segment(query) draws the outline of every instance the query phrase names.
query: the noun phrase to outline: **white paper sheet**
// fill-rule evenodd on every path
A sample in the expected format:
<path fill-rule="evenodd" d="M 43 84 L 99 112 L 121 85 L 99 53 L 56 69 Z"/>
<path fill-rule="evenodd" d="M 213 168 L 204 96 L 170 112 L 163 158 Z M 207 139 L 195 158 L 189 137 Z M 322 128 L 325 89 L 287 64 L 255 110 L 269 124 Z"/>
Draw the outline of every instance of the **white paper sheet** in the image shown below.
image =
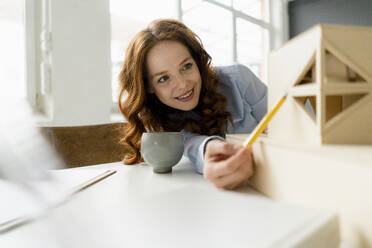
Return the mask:
<path fill-rule="evenodd" d="M 50 180 L 45 180 L 31 181 L 25 184 L 16 184 L 16 183 L 4 180 L 0 180 L 0 196 L 2 200 L 0 206 L 0 232 L 6 230 L 22 221 L 34 218 L 61 202 L 67 200 L 72 195 L 114 173 L 114 170 L 98 169 L 92 169 L 88 170 L 84 169 L 67 169 L 63 170 L 54 170 L 48 171 L 50 175 Z"/>

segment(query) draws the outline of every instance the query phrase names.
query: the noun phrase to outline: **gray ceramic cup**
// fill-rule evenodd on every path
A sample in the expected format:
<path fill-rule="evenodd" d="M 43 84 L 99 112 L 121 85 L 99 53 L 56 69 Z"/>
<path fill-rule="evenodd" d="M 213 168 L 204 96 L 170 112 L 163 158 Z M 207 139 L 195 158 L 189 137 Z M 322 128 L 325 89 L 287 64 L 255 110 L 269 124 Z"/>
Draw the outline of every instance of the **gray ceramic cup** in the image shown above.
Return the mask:
<path fill-rule="evenodd" d="M 179 132 L 156 132 L 152 133 L 148 132 L 142 133 L 141 144 L 141 154 L 146 163 L 153 167 L 153 171 L 156 173 L 169 173 L 172 171 L 172 167 L 176 165 L 181 159 L 183 154 L 184 146 L 183 134 Z"/>

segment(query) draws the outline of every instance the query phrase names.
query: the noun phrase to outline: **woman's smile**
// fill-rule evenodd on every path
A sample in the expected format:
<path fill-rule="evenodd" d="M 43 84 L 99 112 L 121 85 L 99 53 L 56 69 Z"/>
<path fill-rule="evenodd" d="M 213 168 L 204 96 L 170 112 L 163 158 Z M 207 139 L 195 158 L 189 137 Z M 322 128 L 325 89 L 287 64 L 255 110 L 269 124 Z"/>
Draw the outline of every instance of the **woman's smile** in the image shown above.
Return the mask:
<path fill-rule="evenodd" d="M 194 95 L 193 92 L 194 94 L 194 89 L 191 89 L 191 90 L 180 96 L 176 97 L 177 100 L 184 102 L 186 102 L 192 99 Z"/>

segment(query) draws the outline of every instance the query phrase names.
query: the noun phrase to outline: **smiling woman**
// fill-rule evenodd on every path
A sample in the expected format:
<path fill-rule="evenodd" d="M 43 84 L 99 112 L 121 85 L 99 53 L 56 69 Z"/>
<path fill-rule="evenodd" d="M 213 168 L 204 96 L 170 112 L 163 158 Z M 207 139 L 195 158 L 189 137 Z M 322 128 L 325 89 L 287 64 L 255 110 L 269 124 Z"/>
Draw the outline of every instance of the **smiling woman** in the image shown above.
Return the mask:
<path fill-rule="evenodd" d="M 227 132 L 237 133 L 242 132 L 249 132 L 255 127 L 266 111 L 266 88 L 248 68 L 240 65 L 215 68 L 211 67 L 211 58 L 204 48 L 198 36 L 180 21 L 169 19 L 159 19 L 150 23 L 148 27 L 139 32 L 132 40 L 128 46 L 123 66 L 120 75 L 120 85 L 119 108 L 128 121 L 122 141 L 129 151 L 124 161 L 127 165 L 142 161 L 140 150 L 140 142 L 142 134 L 147 131 L 153 132 L 166 131 L 182 131 L 184 135 L 184 142 L 185 152 L 195 166 L 196 171 L 204 174 L 204 176 L 219 188 L 234 188 L 241 184 L 253 174 L 251 151 L 225 142 L 223 138 Z"/>
<path fill-rule="evenodd" d="M 129 123 L 129 128 L 123 141 L 131 148 L 133 153 L 125 158 L 125 163 L 135 163 L 140 161 L 141 157 L 139 150 L 141 134 L 145 131 L 180 131 L 185 128 L 196 133 L 211 135 L 217 134 L 222 135 L 227 127 L 227 121 L 232 118 L 229 113 L 225 111 L 226 101 L 224 96 L 216 92 L 218 84 L 215 74 L 210 65 L 211 58 L 202 47 L 195 34 L 180 22 L 173 20 L 159 20 L 151 23 L 148 28 L 138 33 L 129 44 L 120 77 L 121 88 L 119 100 L 120 108 Z M 198 120 L 191 118 L 186 110 L 193 110 L 193 113 L 200 114 L 202 119 Z M 190 101 L 184 98 L 190 91 L 194 91 Z M 128 97 L 122 103 L 122 96 L 127 91 Z M 186 61 L 182 62 L 185 58 L 190 58 Z"/>

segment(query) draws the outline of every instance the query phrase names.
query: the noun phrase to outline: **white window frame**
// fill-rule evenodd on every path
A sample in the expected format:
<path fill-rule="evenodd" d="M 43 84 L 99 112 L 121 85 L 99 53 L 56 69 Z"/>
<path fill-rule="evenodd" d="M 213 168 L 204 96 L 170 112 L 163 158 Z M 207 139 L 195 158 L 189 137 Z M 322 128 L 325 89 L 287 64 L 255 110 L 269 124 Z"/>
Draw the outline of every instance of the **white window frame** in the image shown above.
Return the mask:
<path fill-rule="evenodd" d="M 27 94 L 27 99 L 37 114 L 39 119 L 43 119 L 41 114 L 45 114 L 45 119 L 49 118 L 47 114 L 48 105 L 45 98 L 50 92 L 51 78 L 42 74 L 40 65 L 43 60 L 43 51 L 42 46 L 50 47 L 50 42 L 46 45 L 41 34 L 49 31 L 44 23 L 48 20 L 46 20 L 50 13 L 46 6 L 48 6 L 50 0 L 24 0 L 25 14 L 24 18 L 25 32 L 25 79 Z M 46 84 L 42 85 L 42 80 L 46 78 L 49 80 Z"/>
<path fill-rule="evenodd" d="M 258 19 L 247 14 L 239 10 L 235 9 L 234 8 L 223 4 L 214 0 L 202 0 L 202 2 L 207 2 L 216 6 L 222 8 L 231 12 L 232 14 L 232 34 L 233 40 L 232 38 L 233 56 L 233 62 L 237 62 L 237 41 L 236 22 L 237 18 L 240 18 L 244 20 L 257 25 L 269 31 L 269 35 L 271 38 L 272 34 L 272 25 L 268 22 Z M 265 6 L 270 6 L 268 0 L 264 0 L 265 2 Z M 178 0 L 181 1 L 186 1 L 184 0 Z M 181 15 L 181 19 L 182 21 L 182 17 Z M 183 12 L 180 13 L 183 14 Z"/>
<path fill-rule="evenodd" d="M 25 81 L 27 92 L 27 98 L 29 102 L 34 109 L 38 108 L 37 93 L 39 90 L 37 86 L 37 72 L 38 68 L 36 60 L 37 55 L 36 54 L 36 39 L 37 35 L 36 30 L 36 22 L 37 24 L 36 15 L 36 8 L 35 4 L 36 4 L 35 0 L 24 0 L 24 13 L 25 47 Z"/>
<path fill-rule="evenodd" d="M 269 35 L 269 40 L 268 49 L 270 52 L 272 44 L 271 40 L 274 35 L 273 28 L 270 22 L 271 18 L 270 17 L 270 9 L 271 5 L 269 0 L 264 0 L 265 6 L 268 6 L 269 10 L 266 12 L 269 16 L 269 22 L 264 21 L 251 16 L 245 13 L 230 6 L 221 3 L 214 0 L 202 0 L 202 2 L 207 2 L 217 7 L 222 8 L 226 10 L 231 12 L 232 20 L 232 28 L 231 26 L 232 34 L 232 60 L 234 63 L 238 62 L 237 39 L 237 18 L 240 18 L 248 22 L 259 26 L 264 29 L 268 31 Z M 182 15 L 185 13 L 182 10 L 182 1 L 186 0 L 178 0 L 181 6 L 180 15 L 181 15 L 180 20 L 182 20 Z"/>
<path fill-rule="evenodd" d="M 50 5 L 52 0 L 24 0 L 25 4 L 25 24 L 25 45 L 26 49 L 25 60 L 25 79 L 27 94 L 27 98 L 34 111 L 36 118 L 38 124 L 50 123 L 53 122 L 52 109 L 52 105 L 53 97 L 51 89 L 52 82 L 51 67 L 51 52 L 52 46 L 50 21 L 51 19 L 51 14 Z"/>

